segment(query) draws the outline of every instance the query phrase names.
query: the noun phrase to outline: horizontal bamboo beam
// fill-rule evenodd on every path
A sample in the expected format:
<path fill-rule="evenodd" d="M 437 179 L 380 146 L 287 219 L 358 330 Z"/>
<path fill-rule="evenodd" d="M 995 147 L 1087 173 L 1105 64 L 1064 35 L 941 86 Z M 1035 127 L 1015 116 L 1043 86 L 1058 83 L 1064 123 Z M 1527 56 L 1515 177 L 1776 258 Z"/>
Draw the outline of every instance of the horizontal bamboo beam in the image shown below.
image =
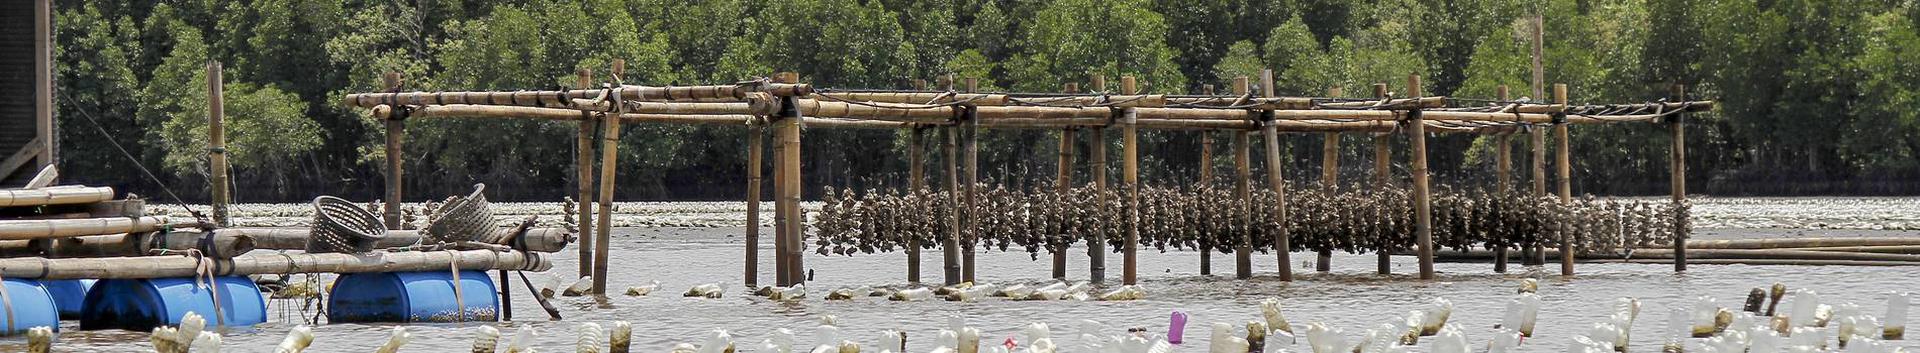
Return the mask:
<path fill-rule="evenodd" d="M 156 250 L 184 251 L 189 250 L 201 250 L 206 256 L 223 258 L 241 255 L 257 248 L 252 236 L 223 234 L 212 239 L 204 238 L 199 231 L 177 231 L 173 232 L 153 232 L 86 236 L 52 239 L 0 241 L 0 257 L 34 257 L 67 258 L 135 256 L 147 255 Z"/>
<path fill-rule="evenodd" d="M 1167 99 L 1169 104 L 1179 106 L 1212 106 L 1216 107 L 1237 106 L 1252 110 L 1308 109 L 1315 107 L 1315 102 L 1321 98 L 1293 97 L 1252 97 L 1230 96 L 1174 96 Z"/>
<path fill-rule="evenodd" d="M 1754 249 L 1787 248 L 1844 247 L 1853 246 L 1920 246 L 1920 238 L 1900 237 L 1837 237 L 1835 238 L 1784 238 L 1750 239 L 1706 240 L 1689 240 L 1686 246 L 1690 249 Z"/>
<path fill-rule="evenodd" d="M 140 232 L 150 232 L 169 227 L 189 227 L 196 224 L 191 222 L 181 223 L 171 223 L 167 217 L 159 216 L 147 216 L 145 217 L 126 217 L 104 218 L 28 220 L 0 220 L 0 240 L 26 240 Z"/>
<path fill-rule="evenodd" d="M 982 106 L 977 108 L 976 118 L 984 122 L 999 119 L 1061 119 L 1090 118 L 1107 119 L 1112 116 L 1112 109 L 1103 108 L 1040 107 L 1027 106 Z"/>
<path fill-rule="evenodd" d="M 816 117 L 851 118 L 906 122 L 942 122 L 950 120 L 954 117 L 955 111 L 954 107 L 918 107 L 911 105 L 896 103 L 871 103 L 864 105 L 841 102 L 801 99 L 795 101 L 796 107 L 802 116 Z"/>
<path fill-rule="evenodd" d="M 16 189 L 0 190 L 0 207 L 32 206 L 91 203 L 111 200 L 115 191 L 110 187 L 55 187 L 35 189 Z"/>
<path fill-rule="evenodd" d="M 1419 108 L 1441 108 L 1446 107 L 1447 97 L 1422 97 L 1420 98 L 1413 98 L 1391 99 L 1384 102 L 1378 101 L 1355 101 L 1319 103 L 1318 107 L 1353 109 L 1370 109 L 1401 110 Z"/>
<path fill-rule="evenodd" d="M 236 237 L 247 237 L 252 238 L 256 248 L 272 250 L 303 250 L 312 231 L 304 228 L 226 228 L 215 231 L 216 242 L 221 238 Z M 574 234 L 562 228 L 530 228 L 512 245 L 516 250 L 551 253 L 563 250 L 575 240 Z M 387 236 L 382 238 L 375 243 L 374 248 L 390 248 L 407 246 L 419 243 L 423 236 L 419 230 L 389 230 Z M 495 236 L 504 237 L 517 232 L 515 227 L 502 227 L 494 230 Z M 186 233 L 198 238 L 202 233 L 195 231 L 181 231 L 173 233 Z"/>
<path fill-rule="evenodd" d="M 422 106 L 471 104 L 476 105 L 531 106 L 553 107 L 570 105 L 572 99 L 589 99 L 604 96 L 608 89 L 577 89 L 573 90 L 412 92 L 347 94 L 341 101 L 343 105 L 365 108 L 371 108 L 381 105 L 403 105 Z M 686 101 L 705 102 L 746 100 L 748 93 L 762 92 L 777 96 L 802 96 L 813 93 L 812 86 L 805 84 L 786 84 L 770 83 L 762 84 L 757 82 L 732 85 L 657 87 L 627 85 L 620 88 L 622 100 L 637 101 Z"/>
<path fill-rule="evenodd" d="M 881 103 L 920 104 L 934 104 L 960 102 L 980 106 L 1002 106 L 1008 104 L 1008 96 L 1003 94 L 988 94 L 933 92 L 874 92 L 853 91 L 849 92 L 821 92 L 815 93 L 807 98 L 818 100 L 840 100 Z"/>
<path fill-rule="evenodd" d="M 747 102 L 670 102 L 626 101 L 624 113 L 690 115 L 726 115 L 730 114 L 767 115 L 774 114 L 779 109 L 778 105 L 768 100 L 752 99 Z M 584 99 L 574 99 L 572 108 L 577 109 L 604 112 L 613 112 L 611 101 Z"/>
<path fill-rule="evenodd" d="M 377 252 L 364 254 L 325 253 L 315 254 L 297 253 L 246 255 L 229 259 L 199 258 L 184 256 L 152 256 L 63 259 L 29 258 L 0 259 L 0 276 L 27 279 L 129 279 L 195 277 L 204 260 L 215 276 L 266 274 L 448 271 L 450 267 L 465 270 L 498 270 L 545 271 L 551 268 L 551 261 L 543 254 L 515 251 L 470 250 L 456 251 Z"/>

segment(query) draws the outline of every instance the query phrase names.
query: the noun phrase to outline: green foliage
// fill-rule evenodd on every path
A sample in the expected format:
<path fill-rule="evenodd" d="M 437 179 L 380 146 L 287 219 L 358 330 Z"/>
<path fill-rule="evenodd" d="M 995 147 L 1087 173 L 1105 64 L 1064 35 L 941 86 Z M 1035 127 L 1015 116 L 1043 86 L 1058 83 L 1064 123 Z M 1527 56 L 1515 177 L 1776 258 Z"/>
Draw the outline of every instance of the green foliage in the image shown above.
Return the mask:
<path fill-rule="evenodd" d="M 1143 90 L 1157 92 L 1178 92 L 1185 89 L 1185 79 L 1174 60 L 1178 53 L 1162 39 L 1169 27 L 1162 16 L 1152 11 L 1144 0 L 1097 1 L 1093 0 L 1060 0 L 1049 3 L 1036 14 L 1029 26 L 1025 42 L 1029 47 L 1012 61 L 1011 75 L 1015 81 L 1013 89 L 1025 91 L 1049 91 L 1062 82 L 1078 82 L 1090 74 L 1103 74 L 1111 78 L 1132 75 L 1144 82 Z"/>

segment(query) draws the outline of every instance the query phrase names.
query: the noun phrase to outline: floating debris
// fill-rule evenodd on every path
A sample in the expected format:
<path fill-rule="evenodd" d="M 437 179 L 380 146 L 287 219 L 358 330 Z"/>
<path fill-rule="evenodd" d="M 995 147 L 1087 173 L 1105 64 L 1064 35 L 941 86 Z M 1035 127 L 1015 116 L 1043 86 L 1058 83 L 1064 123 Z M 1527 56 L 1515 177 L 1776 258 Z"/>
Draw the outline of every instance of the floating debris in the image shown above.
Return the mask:
<path fill-rule="evenodd" d="M 625 295 L 630 296 L 647 296 L 658 288 L 661 283 L 657 280 L 652 280 L 649 284 L 640 286 L 634 286 L 630 287 L 625 291 Z"/>

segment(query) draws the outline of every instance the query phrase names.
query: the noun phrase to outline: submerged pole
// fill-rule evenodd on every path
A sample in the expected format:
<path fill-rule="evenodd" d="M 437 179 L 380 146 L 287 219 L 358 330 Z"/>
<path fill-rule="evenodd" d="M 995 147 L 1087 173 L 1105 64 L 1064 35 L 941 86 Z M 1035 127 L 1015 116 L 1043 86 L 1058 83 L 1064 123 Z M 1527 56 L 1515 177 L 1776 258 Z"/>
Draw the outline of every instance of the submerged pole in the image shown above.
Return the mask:
<path fill-rule="evenodd" d="M 1417 247 L 1418 247 L 1420 279 L 1425 280 L 1434 279 L 1434 243 L 1432 238 L 1431 219 L 1432 213 L 1424 123 L 1417 108 L 1408 112 L 1407 124 L 1410 141 L 1410 153 L 1412 157 L 1411 173 L 1413 181 Z M 1411 97 L 1422 97 L 1421 78 L 1417 75 L 1408 75 L 1408 89 Z"/>
<path fill-rule="evenodd" d="M 762 171 L 764 144 L 764 121 L 755 120 L 750 122 L 747 133 L 748 151 L 746 164 L 747 178 L 745 248 L 744 271 L 744 283 L 749 287 L 758 287 L 758 279 L 760 220 L 759 215 L 762 197 L 763 171 Z M 909 246 L 909 252 L 914 250 Z"/>
<path fill-rule="evenodd" d="M 1140 190 L 1138 176 L 1138 133 L 1136 124 L 1137 114 L 1133 109 L 1124 109 L 1119 123 L 1122 125 L 1123 163 L 1123 181 L 1127 194 L 1128 202 L 1126 218 L 1127 231 L 1125 247 L 1123 251 L 1123 285 L 1137 285 L 1137 253 L 1139 245 L 1139 198 Z M 1121 82 L 1123 95 L 1133 95 L 1138 93 L 1135 76 L 1123 76 Z"/>
<path fill-rule="evenodd" d="M 916 194 L 925 190 L 924 142 L 925 128 L 915 124 L 911 129 L 909 137 L 908 156 L 910 175 L 909 186 L 910 194 Z M 905 250 L 907 254 L 907 271 L 908 283 L 921 283 L 921 247 L 918 234 L 906 237 Z M 920 81 L 922 85 L 925 81 Z"/>
<path fill-rule="evenodd" d="M 1323 134 L 1321 188 L 1328 193 L 1337 192 L 1338 186 L 1339 159 L 1340 155 L 1341 133 L 1337 132 L 1328 132 Z M 1330 272 L 1331 252 L 1330 248 L 1317 251 L 1316 257 L 1315 270 L 1322 273 Z M 1328 97 L 1340 97 L 1345 95 L 1341 87 L 1333 87 L 1328 90 Z"/>
<path fill-rule="evenodd" d="M 230 177 L 226 152 L 226 141 L 224 125 L 224 92 L 223 65 L 217 61 L 209 61 L 207 68 L 209 123 L 209 156 L 211 173 L 212 209 L 212 217 L 218 226 L 231 226 L 228 207 L 231 202 L 230 186 Z"/>
<path fill-rule="evenodd" d="M 593 267 L 592 255 L 595 226 L 593 215 L 595 197 L 594 190 L 595 173 L 593 156 L 596 119 L 592 119 L 592 113 L 583 111 L 576 139 L 576 149 L 577 225 L 582 235 L 577 242 L 579 260 L 578 277 L 591 276 Z M 583 68 L 576 71 L 578 88 L 587 89 L 592 85 L 592 69 Z"/>
<path fill-rule="evenodd" d="M 1233 143 L 1236 173 L 1235 195 L 1238 202 L 1236 208 L 1241 226 L 1237 235 L 1239 239 L 1235 248 L 1235 275 L 1237 279 L 1247 279 L 1252 277 L 1252 242 L 1251 231 L 1255 223 L 1251 215 L 1251 178 L 1250 133 L 1244 130 L 1234 131 Z M 1246 96 L 1250 91 L 1247 77 L 1242 76 L 1234 78 L 1232 90 L 1235 96 Z"/>
<path fill-rule="evenodd" d="M 1685 121 L 1684 114 L 1675 114 L 1671 116 L 1672 130 L 1672 141 L 1670 162 L 1671 192 L 1672 201 L 1676 208 L 1674 226 L 1673 254 L 1675 272 L 1685 272 L 1687 267 L 1687 242 L 1691 232 L 1686 187 Z M 1670 87 L 1670 101 L 1687 102 L 1685 85 L 1675 84 Z"/>
<path fill-rule="evenodd" d="M 1280 148 L 1279 148 L 1277 127 L 1271 116 L 1271 111 L 1265 111 L 1261 120 L 1263 138 L 1266 149 L 1266 161 L 1269 187 L 1274 194 L 1275 199 L 1271 206 L 1275 225 L 1273 244 L 1276 257 L 1278 273 L 1281 281 L 1292 281 L 1291 250 L 1286 201 L 1286 192 Z M 1262 96 L 1275 99 L 1273 71 L 1265 68 L 1261 73 Z"/>
<path fill-rule="evenodd" d="M 1213 151 L 1212 130 L 1199 130 L 1200 157 L 1199 172 L 1196 190 L 1201 192 L 1212 187 L 1213 175 Z M 1204 276 L 1211 276 L 1211 255 L 1214 251 L 1214 245 L 1210 237 L 1203 237 L 1199 240 L 1200 254 L 1200 274 Z M 1202 95 L 1211 96 L 1215 94 L 1213 85 L 1209 84 L 1203 86 Z"/>
<path fill-rule="evenodd" d="M 975 212 L 980 197 L 977 189 L 979 148 L 978 141 L 978 122 L 975 116 L 975 110 L 971 107 L 964 107 L 960 110 L 964 132 L 965 170 L 962 175 L 965 195 L 965 234 L 963 254 L 964 265 L 963 276 L 967 282 L 976 282 L 976 254 L 978 246 L 979 224 L 980 215 Z M 977 88 L 978 78 L 964 78 L 965 93 L 973 93 Z"/>
<path fill-rule="evenodd" d="M 1511 133 L 1501 133 L 1496 136 L 1496 145 L 1495 149 L 1497 161 L 1498 192 L 1503 194 L 1512 192 L 1511 174 L 1512 160 L 1510 144 Z M 1506 273 L 1508 265 L 1508 247 L 1504 244 L 1494 246 L 1494 272 L 1499 273 Z M 1511 101 L 1509 87 L 1501 84 L 1497 89 L 1497 99 L 1502 103 Z"/>
<path fill-rule="evenodd" d="M 1557 169 L 1556 173 L 1559 201 L 1569 204 L 1572 200 L 1570 183 L 1571 177 L 1569 138 L 1569 129 L 1564 112 L 1558 113 L 1555 124 L 1556 158 Z M 1561 272 L 1563 276 L 1571 276 L 1575 274 L 1574 267 L 1575 257 L 1573 244 L 1574 240 L 1572 232 L 1560 230 Z M 1563 84 L 1553 84 L 1553 102 L 1564 107 L 1568 101 L 1567 85 Z"/>
<path fill-rule="evenodd" d="M 1076 131 L 1072 128 L 1065 128 L 1060 130 L 1058 149 L 1057 178 L 1055 183 L 1056 193 L 1065 198 L 1071 191 L 1073 166 L 1075 162 L 1074 149 L 1074 143 Z M 1049 246 L 1052 260 L 1052 277 L 1059 280 L 1065 280 L 1067 275 L 1067 256 L 1068 246 L 1064 243 Z M 1063 87 L 1063 93 L 1078 93 L 1078 85 L 1074 83 L 1065 83 Z"/>
<path fill-rule="evenodd" d="M 1374 185 L 1383 189 L 1391 184 L 1391 153 L 1390 146 L 1392 137 L 1390 132 L 1372 135 L 1374 171 Z M 1381 248 L 1376 255 L 1377 273 L 1383 275 L 1391 274 L 1391 252 L 1396 249 Z M 1384 83 L 1377 83 L 1372 86 L 1375 99 L 1385 99 L 1388 95 L 1388 86 Z"/>
<path fill-rule="evenodd" d="M 616 114 L 602 114 L 602 138 L 599 186 L 599 220 L 594 243 L 593 294 L 604 295 L 606 287 L 606 275 L 608 271 L 609 246 L 611 229 L 612 204 L 616 184 L 618 147 L 620 132 L 620 121 L 619 117 L 624 109 L 616 108 Z M 613 81 L 618 85 L 624 73 L 625 64 L 623 59 L 615 59 L 612 63 L 611 72 Z M 620 104 L 616 107 L 624 107 L 624 104 Z"/>
<path fill-rule="evenodd" d="M 959 215 L 961 211 L 959 205 L 959 172 L 958 165 L 959 153 L 956 146 L 958 126 L 947 126 L 942 128 L 944 139 L 943 148 L 945 152 L 945 169 L 948 203 L 948 234 L 942 246 L 944 266 L 944 285 L 957 285 L 963 281 L 960 257 L 962 232 Z"/>
<path fill-rule="evenodd" d="M 778 201 L 786 204 L 787 221 L 787 256 L 790 283 L 785 286 L 804 283 L 808 280 L 805 274 L 803 243 L 805 220 L 799 204 L 802 197 L 801 146 L 800 116 L 793 97 L 782 97 L 788 101 L 782 103 L 781 119 L 777 131 L 779 143 L 783 145 L 782 152 L 785 156 L 782 167 L 784 171 L 784 189 Z M 797 73 L 787 72 L 780 77 L 782 82 L 791 84 L 798 83 Z"/>

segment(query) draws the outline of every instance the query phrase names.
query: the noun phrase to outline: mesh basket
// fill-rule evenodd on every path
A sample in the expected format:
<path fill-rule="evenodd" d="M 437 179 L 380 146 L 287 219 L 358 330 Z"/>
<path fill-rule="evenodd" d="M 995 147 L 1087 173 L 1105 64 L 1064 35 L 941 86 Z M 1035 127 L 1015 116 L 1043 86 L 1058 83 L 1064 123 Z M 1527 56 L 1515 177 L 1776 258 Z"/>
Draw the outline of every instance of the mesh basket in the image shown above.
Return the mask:
<path fill-rule="evenodd" d="M 476 184 L 473 192 L 465 197 L 452 197 L 430 217 L 422 240 L 423 244 L 450 243 L 465 241 L 472 241 L 486 243 L 496 243 L 494 218 L 484 194 L 485 184 Z"/>
<path fill-rule="evenodd" d="M 372 250 L 377 242 L 388 235 L 380 217 L 346 200 L 329 196 L 321 196 L 314 200 L 315 216 L 310 235 L 307 240 L 306 251 L 310 253 L 364 253 Z"/>

